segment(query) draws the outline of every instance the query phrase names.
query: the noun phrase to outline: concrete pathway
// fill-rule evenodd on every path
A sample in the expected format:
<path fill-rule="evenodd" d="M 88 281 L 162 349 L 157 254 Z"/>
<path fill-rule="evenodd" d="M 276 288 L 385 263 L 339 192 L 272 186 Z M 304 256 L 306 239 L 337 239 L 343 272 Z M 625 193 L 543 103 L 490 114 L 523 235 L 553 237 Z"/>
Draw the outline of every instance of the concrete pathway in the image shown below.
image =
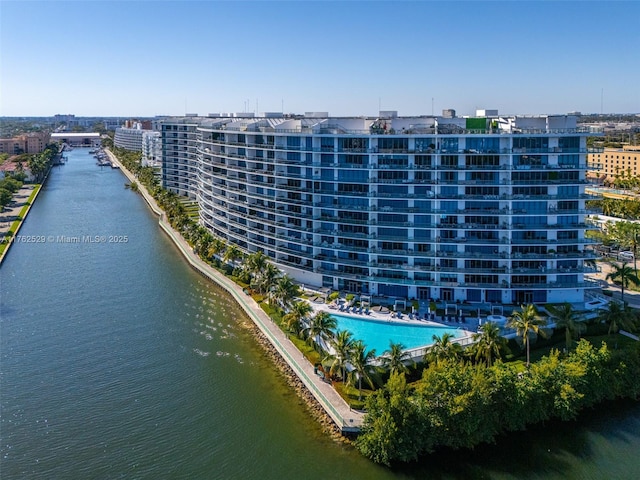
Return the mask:
<path fill-rule="evenodd" d="M 4 209 L 0 214 L 0 242 L 7 244 L 0 256 L 0 266 L 10 250 L 11 244 L 15 239 L 31 208 L 31 204 L 27 209 L 22 219 L 13 233 L 11 237 L 7 236 L 12 225 L 19 217 L 21 211 L 26 204 L 36 185 L 32 184 L 27 184 L 22 187 L 13 195 L 12 200 Z M 32 202 L 33 203 L 37 197 L 36 193 Z"/>
<path fill-rule="evenodd" d="M 620 299 L 622 298 L 621 293 L 621 288 L 613 283 L 612 281 L 606 279 L 606 277 L 612 270 L 610 265 L 606 262 L 598 262 L 597 266 L 601 267 L 599 272 L 587 275 L 591 279 L 597 281 L 601 286 L 603 291 L 607 291 L 612 293 L 613 298 Z M 632 308 L 640 309 L 640 291 L 636 291 L 628 289 L 625 289 L 624 295 L 624 299 Z M 629 262 L 629 266 L 633 267 L 633 262 Z M 640 270 L 640 262 L 639 260 L 638 265 Z"/>
<path fill-rule="evenodd" d="M 0 236 L 4 236 L 9 231 L 12 224 L 18 217 L 22 209 L 25 205 L 35 186 L 36 185 L 29 184 L 21 187 L 13 196 L 12 200 L 4 209 L 0 214 Z"/>
<path fill-rule="evenodd" d="M 326 382 L 314 372 L 314 367 L 301 353 L 278 326 L 272 322 L 268 316 L 253 299 L 250 295 L 246 295 L 242 288 L 200 259 L 181 235 L 169 225 L 164 214 L 153 198 L 146 190 L 143 185 L 139 185 L 139 190 L 152 210 L 160 216 L 159 225 L 173 241 L 190 265 L 194 268 L 229 292 L 291 368 L 343 433 L 356 433 L 362 424 L 364 413 L 352 410 L 342 397 L 338 394 L 332 386 Z M 130 181 L 137 181 L 133 175 L 128 171 L 110 151 L 106 150 L 111 160 L 117 164 Z"/>

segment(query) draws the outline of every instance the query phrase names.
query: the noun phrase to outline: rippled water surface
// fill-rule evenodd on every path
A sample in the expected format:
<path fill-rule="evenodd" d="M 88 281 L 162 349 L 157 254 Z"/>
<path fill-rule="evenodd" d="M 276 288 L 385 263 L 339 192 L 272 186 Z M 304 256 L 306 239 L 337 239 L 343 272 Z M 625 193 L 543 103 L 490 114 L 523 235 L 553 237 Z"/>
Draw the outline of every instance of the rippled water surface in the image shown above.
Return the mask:
<path fill-rule="evenodd" d="M 216 288 L 188 267 L 157 225 L 157 220 L 137 195 L 124 188 L 126 180 L 119 171 L 97 167 L 85 148 L 72 151 L 67 165 L 54 169 L 20 234 L 52 237 L 51 241 L 37 244 L 15 243 L 0 270 L 1 288 L 1 478 L 282 478 L 305 464 L 310 478 L 322 478 L 333 474 L 386 476 L 384 471 L 361 458 L 358 454 L 327 440 L 314 422 L 307 419 L 305 410 L 240 324 L 241 312 Z M 70 243 L 66 240 L 85 236 L 108 237 L 104 243 Z M 108 243 L 109 236 L 127 236 L 127 243 Z M 326 464 L 327 454 L 340 465 Z"/>
<path fill-rule="evenodd" d="M 635 478 L 640 476 L 637 453 L 640 449 L 640 412 L 637 406 L 622 406 L 552 434 L 543 428 L 474 452 L 451 452 L 430 456 L 417 465 L 392 471 L 373 465 L 351 449 L 328 440 L 266 358 L 243 327 L 242 314 L 219 290 L 190 269 L 180 258 L 139 196 L 123 187 L 126 180 L 119 171 L 98 168 L 86 149 L 70 151 L 68 164 L 54 169 L 20 234 L 44 236 L 48 241 L 39 244 L 15 243 L 0 270 L 0 479 L 176 478 L 267 479 L 299 478 L 320 479 L 347 478 L 604 478 L 603 473 L 616 473 L 611 478 Z M 82 241 L 84 235 L 108 239 L 97 243 Z M 126 242 L 108 243 L 109 236 L 127 237 Z M 65 239 L 78 237 L 81 241 L 70 243 Z"/>

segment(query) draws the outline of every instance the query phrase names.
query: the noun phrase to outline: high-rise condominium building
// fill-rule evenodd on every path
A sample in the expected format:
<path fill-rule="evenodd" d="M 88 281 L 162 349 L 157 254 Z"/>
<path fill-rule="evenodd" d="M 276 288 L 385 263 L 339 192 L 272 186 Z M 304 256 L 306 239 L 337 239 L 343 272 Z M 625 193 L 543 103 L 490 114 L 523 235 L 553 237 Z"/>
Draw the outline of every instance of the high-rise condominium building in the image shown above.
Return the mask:
<path fill-rule="evenodd" d="M 585 200 L 586 136 L 595 134 L 577 126 L 575 116 L 500 117 L 492 110 L 489 117 L 459 118 L 432 117 L 400 117 L 388 111 L 377 118 L 334 118 L 322 113 L 293 116 L 176 118 L 162 122 L 163 186 L 198 201 L 201 223 L 214 233 L 250 253 L 262 249 L 281 269 L 303 283 L 357 293 L 411 299 L 511 303 L 583 301 L 585 290 L 593 286 L 584 277 L 595 255 L 588 247 Z"/>

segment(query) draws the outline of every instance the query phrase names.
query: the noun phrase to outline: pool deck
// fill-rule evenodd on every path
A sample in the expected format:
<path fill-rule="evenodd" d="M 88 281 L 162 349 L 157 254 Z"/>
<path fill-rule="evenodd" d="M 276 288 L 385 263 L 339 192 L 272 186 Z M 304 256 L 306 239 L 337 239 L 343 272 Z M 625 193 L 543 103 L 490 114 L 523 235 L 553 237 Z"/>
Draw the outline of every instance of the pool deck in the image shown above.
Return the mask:
<path fill-rule="evenodd" d="M 393 312 L 386 313 L 370 310 L 368 314 L 362 313 L 362 314 L 349 311 L 342 311 L 337 308 L 331 308 L 328 304 L 309 301 L 315 312 L 322 311 L 326 311 L 330 313 L 365 320 L 374 320 L 387 322 L 391 322 L 404 325 L 408 324 L 439 327 L 456 327 L 474 334 L 479 326 L 477 317 L 465 317 L 465 323 L 455 321 L 451 322 L 442 320 L 441 321 L 425 320 L 423 314 L 420 315 L 421 318 L 410 318 L 407 314 L 403 314 L 400 318 L 394 316 Z"/>
<path fill-rule="evenodd" d="M 464 346 L 469 345 L 472 341 L 472 335 L 477 331 L 479 324 L 477 318 L 469 317 L 465 317 L 465 322 L 433 321 L 424 319 L 424 315 L 420 315 L 420 319 L 414 317 L 412 320 L 407 314 L 403 314 L 399 319 L 393 312 L 384 313 L 372 310 L 369 310 L 369 314 L 342 311 L 337 308 L 331 308 L 327 303 L 310 301 L 315 313 L 325 311 L 329 313 L 365 321 L 369 320 L 406 325 L 444 327 L 454 328 L 460 331 L 462 335 L 456 337 L 454 341 Z M 418 361 L 422 359 L 429 345 L 418 347 L 407 350 L 414 361 Z"/>

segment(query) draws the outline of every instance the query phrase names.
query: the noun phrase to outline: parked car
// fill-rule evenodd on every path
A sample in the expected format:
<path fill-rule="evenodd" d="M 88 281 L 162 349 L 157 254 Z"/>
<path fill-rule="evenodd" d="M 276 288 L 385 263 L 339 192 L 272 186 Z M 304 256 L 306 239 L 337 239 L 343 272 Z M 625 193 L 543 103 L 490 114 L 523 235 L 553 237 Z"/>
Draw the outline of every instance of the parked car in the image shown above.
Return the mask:
<path fill-rule="evenodd" d="M 632 261 L 634 260 L 634 256 L 633 252 L 628 251 L 618 252 L 618 260 L 621 261 Z"/>

